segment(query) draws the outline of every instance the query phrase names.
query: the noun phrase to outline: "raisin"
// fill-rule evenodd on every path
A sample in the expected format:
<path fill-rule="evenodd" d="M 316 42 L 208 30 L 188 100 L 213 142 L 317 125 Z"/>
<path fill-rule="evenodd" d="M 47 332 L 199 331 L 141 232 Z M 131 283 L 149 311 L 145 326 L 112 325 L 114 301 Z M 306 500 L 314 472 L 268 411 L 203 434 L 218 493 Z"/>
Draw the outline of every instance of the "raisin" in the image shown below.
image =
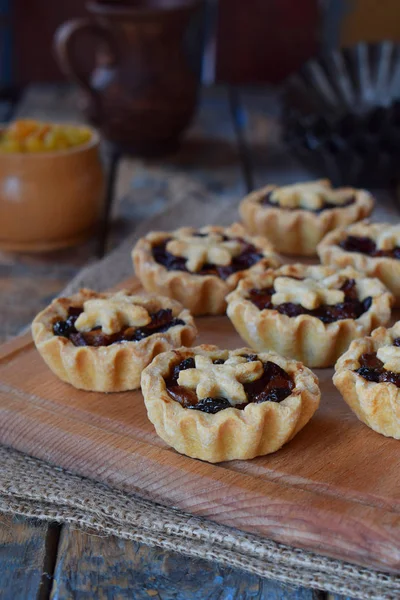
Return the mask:
<path fill-rule="evenodd" d="M 257 354 L 245 354 L 240 356 L 247 359 L 247 362 L 252 362 L 258 360 L 259 360 Z"/>
<path fill-rule="evenodd" d="M 217 397 L 213 398 L 208 397 L 198 401 L 196 404 L 188 407 L 189 408 L 201 411 L 210 414 L 215 414 L 220 411 L 227 408 L 231 407 L 230 402 L 225 398 L 221 397 Z"/>
<path fill-rule="evenodd" d="M 339 246 L 343 249 L 349 252 L 356 252 L 368 255 L 374 257 L 384 257 L 400 259 L 400 247 L 397 246 L 389 250 L 378 249 L 375 242 L 371 239 L 367 237 L 355 236 L 349 236 L 340 242 Z"/>
<path fill-rule="evenodd" d="M 69 324 L 65 321 L 60 320 L 60 321 L 55 322 L 53 326 L 53 331 L 54 335 L 59 336 L 68 337 L 68 336 L 70 332 L 70 328 Z"/>
<path fill-rule="evenodd" d="M 396 373 L 391 371 L 384 371 L 380 374 L 379 381 L 382 382 L 387 382 L 392 383 L 398 387 L 400 387 L 400 373 Z"/>
<path fill-rule="evenodd" d="M 380 372 L 374 369 L 373 369 L 366 367 L 361 367 L 355 371 L 365 379 L 369 381 L 375 382 L 379 382 L 380 374 Z"/>
<path fill-rule="evenodd" d="M 279 387 L 277 388 L 273 388 L 258 395 L 254 402 L 258 403 L 262 403 L 267 401 L 279 403 L 292 393 L 289 387 Z"/>

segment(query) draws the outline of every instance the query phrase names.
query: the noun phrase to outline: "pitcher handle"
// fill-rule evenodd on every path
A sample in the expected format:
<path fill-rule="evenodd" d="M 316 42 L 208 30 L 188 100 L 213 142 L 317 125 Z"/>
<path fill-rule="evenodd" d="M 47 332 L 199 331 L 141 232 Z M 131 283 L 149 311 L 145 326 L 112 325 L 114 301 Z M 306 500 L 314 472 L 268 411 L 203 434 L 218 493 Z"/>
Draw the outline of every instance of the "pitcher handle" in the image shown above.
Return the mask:
<path fill-rule="evenodd" d="M 98 106 L 99 98 L 96 89 L 92 87 L 89 80 L 76 59 L 76 53 L 74 57 L 74 46 L 78 41 L 81 35 L 90 34 L 105 42 L 110 50 L 112 58 L 112 64 L 116 64 L 117 56 L 116 43 L 111 31 L 106 27 L 99 24 L 89 19 L 77 19 L 68 21 L 60 26 L 56 31 L 54 41 L 55 50 L 59 65 L 64 74 L 80 85 L 89 95 Z"/>

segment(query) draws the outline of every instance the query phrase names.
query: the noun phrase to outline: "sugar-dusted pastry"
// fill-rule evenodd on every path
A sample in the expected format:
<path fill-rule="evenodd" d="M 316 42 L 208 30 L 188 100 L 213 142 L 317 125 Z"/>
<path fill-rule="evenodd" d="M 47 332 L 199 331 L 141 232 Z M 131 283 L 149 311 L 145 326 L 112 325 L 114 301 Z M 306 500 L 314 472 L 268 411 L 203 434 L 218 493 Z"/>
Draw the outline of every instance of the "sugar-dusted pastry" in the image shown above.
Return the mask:
<path fill-rule="evenodd" d="M 197 229 L 188 226 L 171 232 L 151 232 L 138 241 L 132 252 L 135 271 L 146 291 L 159 293 L 177 299 L 195 315 L 206 314 L 223 314 L 226 309 L 225 297 L 248 271 L 261 263 L 265 266 L 274 267 L 280 265 L 280 261 L 268 240 L 262 237 L 249 237 L 241 225 L 235 224 L 229 227 L 208 226 Z"/>
<path fill-rule="evenodd" d="M 389 437 L 400 439 L 400 322 L 390 329 L 381 327 L 373 331 L 370 337 L 366 337 L 353 341 L 347 352 L 340 357 L 335 366 L 335 373 L 333 381 L 347 403 L 361 421 L 377 432 Z"/>
<path fill-rule="evenodd" d="M 373 207 L 373 198 L 367 191 L 350 188 L 343 188 L 333 189 L 329 180 L 319 180 L 280 187 L 269 185 L 251 193 L 245 197 L 240 206 L 240 213 L 247 230 L 253 235 L 266 235 L 278 251 L 284 254 L 302 255 L 309 256 L 315 255 L 317 245 L 328 232 L 338 227 L 348 225 L 369 215 Z"/>
<path fill-rule="evenodd" d="M 32 326 L 33 339 L 38 350 L 49 367 L 60 379 L 80 389 L 105 392 L 114 392 L 140 388 L 141 371 L 160 353 L 183 344 L 191 346 L 197 334 L 193 318 L 178 302 L 161 296 L 146 296 L 132 295 L 126 290 L 113 293 L 97 293 L 88 289 L 83 289 L 73 296 L 56 299 L 34 319 Z"/>
<path fill-rule="evenodd" d="M 300 361 L 310 367 L 325 367 L 333 365 L 337 359 L 348 347 L 352 340 L 367 335 L 376 327 L 388 323 L 394 298 L 381 281 L 367 277 L 350 268 L 339 271 L 330 267 L 293 264 L 274 270 L 270 269 L 263 273 L 254 273 L 242 280 L 237 288 L 227 297 L 228 305 L 227 313 L 239 334 L 251 347 L 261 352 L 271 350 Z"/>
<path fill-rule="evenodd" d="M 317 250 L 322 263 L 340 268 L 351 266 L 371 277 L 378 277 L 394 295 L 396 299 L 396 304 L 400 305 L 400 224 L 392 225 L 388 223 L 371 223 L 364 221 L 345 228 L 340 228 L 329 233 L 319 244 Z"/>
<path fill-rule="evenodd" d="M 161 354 L 143 371 L 141 386 L 150 421 L 154 424 L 157 434 L 171 446 L 181 453 L 213 463 L 232 459 L 247 459 L 277 451 L 300 431 L 310 419 L 318 407 L 320 396 L 317 377 L 301 363 L 286 359 L 274 353 L 257 354 L 246 348 L 230 351 L 209 345 L 202 345 L 192 349 L 182 348 Z"/>

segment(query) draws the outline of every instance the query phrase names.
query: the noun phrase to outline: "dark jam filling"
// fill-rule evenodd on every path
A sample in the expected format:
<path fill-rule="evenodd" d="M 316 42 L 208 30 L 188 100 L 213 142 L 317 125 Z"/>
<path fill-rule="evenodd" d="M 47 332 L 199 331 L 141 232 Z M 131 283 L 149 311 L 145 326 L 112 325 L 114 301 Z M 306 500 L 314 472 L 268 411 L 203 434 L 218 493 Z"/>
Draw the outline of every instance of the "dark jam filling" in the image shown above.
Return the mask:
<path fill-rule="evenodd" d="M 136 342 L 150 336 L 155 333 L 165 332 L 172 327 L 178 325 L 185 325 L 184 321 L 173 317 L 171 309 L 163 309 L 151 314 L 151 321 L 148 325 L 139 328 L 127 327 L 116 333 L 112 334 L 104 334 L 101 327 L 97 327 L 87 332 L 80 332 L 75 327 L 75 323 L 80 314 L 83 312 L 83 308 L 71 307 L 68 310 L 68 316 L 66 320 L 60 320 L 55 322 L 53 326 L 53 335 L 66 337 L 76 346 L 108 346 L 115 343 L 122 342 Z"/>
<path fill-rule="evenodd" d="M 387 382 L 395 384 L 396 386 L 400 388 L 400 373 L 385 370 L 382 361 L 378 359 L 376 353 L 363 353 L 359 359 L 360 367 L 355 371 L 368 381 L 379 383 L 382 382 Z M 400 346 L 400 338 L 396 338 L 393 343 L 394 346 Z"/>
<path fill-rule="evenodd" d="M 260 203 L 264 206 L 269 206 L 286 210 L 305 210 L 316 213 L 320 213 L 326 210 L 347 207 L 355 202 L 355 198 L 356 197 L 352 196 L 347 200 L 343 203 L 339 205 L 326 201 L 320 208 L 316 209 L 310 209 L 302 207 L 284 207 L 279 205 L 279 203 L 276 203 L 271 200 L 271 198 L 273 191 L 268 192 L 265 196 L 261 198 Z"/>
<path fill-rule="evenodd" d="M 400 247 L 397 246 L 390 250 L 385 250 L 377 249 L 375 242 L 371 239 L 367 237 L 349 236 L 338 244 L 344 250 L 350 252 L 355 252 L 365 254 L 374 257 L 387 257 L 396 259 L 400 259 Z"/>
<path fill-rule="evenodd" d="M 247 397 L 248 402 L 241 404 L 237 404 L 233 407 L 242 411 L 249 403 L 260 403 L 268 401 L 275 402 L 280 402 L 290 395 L 294 387 L 294 383 L 291 377 L 280 367 L 271 361 L 263 363 L 263 374 L 259 379 L 253 382 L 243 384 Z M 197 410 L 211 414 L 214 414 L 224 409 L 232 407 L 228 399 L 221 397 L 209 397 L 202 399 L 198 399 L 195 391 L 187 387 L 178 385 L 178 379 L 180 371 L 192 368 L 196 368 L 194 358 L 188 358 L 173 367 L 170 374 L 165 380 L 167 390 L 170 396 L 185 408 Z M 257 355 L 244 355 L 249 362 L 258 360 Z M 221 359 L 215 359 L 213 364 L 223 364 L 225 361 Z"/>
<path fill-rule="evenodd" d="M 198 271 L 193 274 L 198 275 L 214 275 L 224 280 L 234 273 L 248 269 L 263 258 L 263 254 L 253 245 L 240 238 L 229 238 L 223 235 L 223 241 L 231 240 L 238 241 L 242 244 L 242 252 L 237 256 L 232 258 L 231 263 L 226 266 L 221 266 L 213 264 L 206 264 Z M 175 256 L 166 250 L 167 243 L 173 238 L 170 238 L 156 245 L 152 249 L 153 258 L 156 262 L 162 265 L 169 271 L 180 271 L 189 272 L 186 266 L 187 259 L 183 257 L 179 257 Z M 206 237 L 208 234 L 198 233 L 192 234 L 197 237 Z"/>
<path fill-rule="evenodd" d="M 326 324 L 345 319 L 357 319 L 370 308 L 372 302 L 372 298 L 368 297 L 361 301 L 357 297 L 356 283 L 354 279 L 347 279 L 340 288 L 345 294 L 344 302 L 333 305 L 322 305 L 315 309 L 310 310 L 305 308 L 300 304 L 292 303 L 283 303 L 279 305 L 274 305 L 271 300 L 272 296 L 275 292 L 275 288 L 273 286 L 261 289 L 251 289 L 249 292 L 249 299 L 261 310 L 265 309 L 276 310 L 280 313 L 290 317 L 294 317 L 305 314 L 315 317 L 319 319 Z"/>

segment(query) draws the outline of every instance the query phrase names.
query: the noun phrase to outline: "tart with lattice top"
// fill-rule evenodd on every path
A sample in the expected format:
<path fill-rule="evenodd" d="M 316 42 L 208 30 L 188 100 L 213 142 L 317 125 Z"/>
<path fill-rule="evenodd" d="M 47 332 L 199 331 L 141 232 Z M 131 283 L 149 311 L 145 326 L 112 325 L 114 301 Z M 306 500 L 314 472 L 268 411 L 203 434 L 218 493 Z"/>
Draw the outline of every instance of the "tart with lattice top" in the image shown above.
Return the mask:
<path fill-rule="evenodd" d="M 340 357 L 335 366 L 335 373 L 333 381 L 347 403 L 361 421 L 377 432 L 389 437 L 400 439 L 400 321 L 390 329 L 381 327 L 373 331 L 370 337 L 366 337 L 352 342 L 347 352 Z"/>
<path fill-rule="evenodd" d="M 371 277 L 378 277 L 395 296 L 397 305 L 400 305 L 400 225 L 391 225 L 387 223 L 371 223 L 364 221 L 345 228 L 341 228 L 331 232 L 319 243 L 317 250 L 322 263 L 342 268 L 347 266 L 351 266 Z"/>
<path fill-rule="evenodd" d="M 346 226 L 359 220 L 369 215 L 373 207 L 373 198 L 367 191 L 350 188 L 343 188 L 333 189 L 329 180 L 319 180 L 311 182 L 299 183 L 281 187 L 270 185 L 255 191 L 245 197 L 240 206 L 240 214 L 247 229 L 251 234 L 264 235 L 268 237 L 278 251 L 284 254 L 303 255 L 315 255 L 317 245 L 328 232 L 338 227 Z"/>
<path fill-rule="evenodd" d="M 317 377 L 302 364 L 271 353 L 256 354 L 251 350 L 244 348 L 232 351 L 222 350 L 215 346 L 203 345 L 192 349 L 182 348 L 161 354 L 143 371 L 141 385 L 148 416 L 160 437 L 178 451 L 188 456 L 212 462 L 239 459 L 247 459 L 277 451 L 299 431 L 310 419 L 319 405 L 320 395 Z"/>
<path fill-rule="evenodd" d="M 192 345 L 197 333 L 193 318 L 178 302 L 165 297 L 131 295 L 126 289 L 115 293 L 97 293 L 88 289 L 83 289 L 75 295 L 56 299 L 34 319 L 32 326 L 33 339 L 39 352 L 52 371 L 62 380 L 80 389 L 107 392 L 113 392 L 139 388 L 141 373 L 157 354 L 182 345 Z"/>
<path fill-rule="evenodd" d="M 194 314 L 223 314 L 226 309 L 225 297 L 245 274 L 260 265 L 264 268 L 278 266 L 281 262 L 267 239 L 258 237 L 249 237 L 242 226 L 235 224 L 226 228 L 215 226 L 210 226 L 199 228 L 186 227 L 170 232 L 151 232 L 138 241 L 132 252 L 135 271 L 147 291 L 160 293 L 178 300 Z"/>
<path fill-rule="evenodd" d="M 368 278 L 351 268 L 339 271 L 329 267 L 294 264 L 261 273 L 255 273 L 240 282 L 238 288 L 227 297 L 228 305 L 227 314 L 241 337 L 252 347 L 258 351 L 273 350 L 285 356 L 299 360 L 311 367 L 326 367 L 334 364 L 340 354 L 346 350 L 352 340 L 369 334 L 372 329 L 388 322 L 394 298 L 380 280 Z"/>

